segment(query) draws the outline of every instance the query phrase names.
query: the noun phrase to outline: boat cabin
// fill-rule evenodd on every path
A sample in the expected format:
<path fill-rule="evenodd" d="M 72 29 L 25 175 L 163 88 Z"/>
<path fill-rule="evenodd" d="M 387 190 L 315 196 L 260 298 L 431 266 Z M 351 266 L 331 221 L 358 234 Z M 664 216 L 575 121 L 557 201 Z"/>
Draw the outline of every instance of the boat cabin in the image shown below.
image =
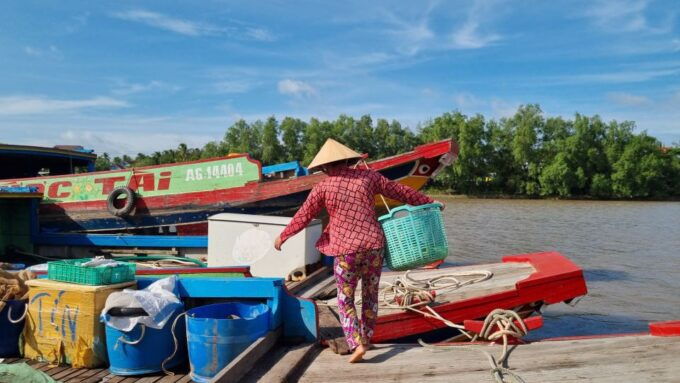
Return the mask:
<path fill-rule="evenodd" d="M 51 148 L 45 147 L 0 144 L 0 161 L 3 165 L 0 169 L 0 179 L 25 178 L 40 176 L 69 174 L 94 171 L 96 156 L 92 150 L 85 149 L 81 146 L 73 146 L 69 145 L 57 146 Z"/>

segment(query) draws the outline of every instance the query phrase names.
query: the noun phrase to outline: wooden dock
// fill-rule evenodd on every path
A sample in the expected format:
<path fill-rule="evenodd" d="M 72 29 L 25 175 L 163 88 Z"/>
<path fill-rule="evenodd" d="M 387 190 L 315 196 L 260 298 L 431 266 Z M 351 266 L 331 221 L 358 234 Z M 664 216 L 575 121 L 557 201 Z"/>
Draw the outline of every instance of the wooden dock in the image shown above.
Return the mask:
<path fill-rule="evenodd" d="M 680 352 L 680 337 L 654 337 L 646 335 L 537 342 L 518 346 L 510 353 L 509 362 L 510 369 L 528 382 L 609 382 L 613 383 L 628 382 L 680 382 L 680 365 L 677 361 L 677 356 Z M 320 353 L 302 375 L 299 381 L 304 383 L 375 382 L 494 382 L 490 372 L 490 366 L 481 349 L 499 356 L 502 347 L 484 344 L 437 347 L 433 348 L 410 344 L 377 345 L 375 349 L 368 352 L 364 362 L 349 366 L 346 356 L 339 356 L 326 349 Z"/>
<path fill-rule="evenodd" d="M 7 358 L 2 361 L 3 364 L 20 363 L 26 363 L 33 368 L 43 372 L 52 377 L 55 381 L 66 383 L 97 383 L 101 382 L 112 383 L 184 383 L 192 381 L 187 371 L 183 371 L 175 375 L 171 376 L 161 373 L 144 376 L 135 376 L 129 377 L 112 375 L 107 368 L 90 369 L 86 368 L 72 368 L 69 366 L 59 366 L 22 358 Z"/>

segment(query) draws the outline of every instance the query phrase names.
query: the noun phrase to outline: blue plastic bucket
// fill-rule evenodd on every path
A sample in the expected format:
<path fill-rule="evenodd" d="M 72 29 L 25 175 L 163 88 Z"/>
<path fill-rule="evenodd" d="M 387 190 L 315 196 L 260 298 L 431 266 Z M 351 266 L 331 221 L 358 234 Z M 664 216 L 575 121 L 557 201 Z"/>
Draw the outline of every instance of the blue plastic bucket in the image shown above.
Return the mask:
<path fill-rule="evenodd" d="M 0 357 L 14 357 L 19 356 L 19 337 L 23 330 L 25 320 L 21 317 L 25 314 L 27 302 L 20 300 L 8 300 L 0 313 Z M 22 318 L 19 322 L 16 320 Z M 14 320 L 18 323 L 13 323 Z"/>
<path fill-rule="evenodd" d="M 154 373 L 162 371 L 161 363 L 172 354 L 175 347 L 171 329 L 176 317 L 182 313 L 176 310 L 162 329 L 155 329 L 139 324 L 127 333 L 106 325 L 106 341 L 111 373 L 115 375 L 140 375 Z M 165 368 L 169 369 L 186 361 L 186 339 L 185 320 L 182 316 L 177 322 L 175 329 L 178 349 L 174 357 L 165 364 Z"/>
<path fill-rule="evenodd" d="M 256 303 L 244 303 L 230 302 L 203 306 L 192 309 L 187 312 L 187 334 L 189 359 L 191 367 L 191 378 L 198 383 L 207 382 L 234 359 L 258 338 L 264 335 L 269 329 L 270 312 L 268 305 Z"/>

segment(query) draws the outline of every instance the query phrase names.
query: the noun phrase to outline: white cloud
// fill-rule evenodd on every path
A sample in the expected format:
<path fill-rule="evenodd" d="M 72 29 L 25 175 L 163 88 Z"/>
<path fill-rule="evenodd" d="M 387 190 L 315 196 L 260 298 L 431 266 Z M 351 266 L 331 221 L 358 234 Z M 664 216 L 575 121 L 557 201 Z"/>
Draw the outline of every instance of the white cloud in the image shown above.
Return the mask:
<path fill-rule="evenodd" d="M 112 92 L 118 95 L 126 95 L 146 92 L 153 91 L 165 91 L 173 93 L 179 91 L 181 87 L 163 82 L 154 80 L 147 83 L 133 83 L 121 82 Z"/>
<path fill-rule="evenodd" d="M 271 42 L 276 40 L 276 38 L 271 32 L 266 29 L 257 27 L 250 27 L 245 29 L 245 34 L 255 40 L 266 42 Z"/>
<path fill-rule="evenodd" d="M 660 78 L 676 75 L 680 73 L 680 67 L 670 68 L 664 69 L 651 69 L 629 70 L 605 73 L 595 73 L 560 76 L 545 79 L 543 83 L 547 85 L 557 85 L 583 83 L 608 83 L 612 84 L 623 83 L 631 83 L 644 82 Z"/>
<path fill-rule="evenodd" d="M 289 79 L 285 79 L 278 82 L 278 91 L 283 94 L 287 94 L 297 96 L 309 96 L 313 95 L 317 93 L 316 89 L 309 84 L 303 81 Z"/>
<path fill-rule="evenodd" d="M 52 99 L 41 97 L 9 96 L 11 97 L 0 97 L 0 115 L 14 115 L 37 114 L 51 113 L 67 111 L 72 111 L 91 108 L 117 108 L 129 106 L 125 101 L 105 97 L 98 97 L 87 99 L 66 100 Z"/>
<path fill-rule="evenodd" d="M 226 26 L 226 27 L 214 25 L 206 22 L 200 22 L 169 16 L 161 13 L 138 9 L 112 14 L 116 18 L 128 21 L 136 22 L 164 30 L 191 37 L 228 35 L 239 39 L 254 40 L 266 42 L 276 41 L 276 37 L 266 28 L 249 26 L 245 27 Z"/>
<path fill-rule="evenodd" d="M 645 13 L 651 0 L 597 0 L 590 2 L 591 6 L 584 11 L 583 16 L 590 19 L 596 26 L 607 32 L 615 33 L 628 32 L 643 32 L 653 34 L 663 34 L 671 32 L 673 28 L 675 13 L 672 11 L 667 12 L 665 18 L 660 19 L 656 25 L 651 25 Z"/>
<path fill-rule="evenodd" d="M 216 82 L 213 86 L 218 93 L 243 93 L 247 92 L 257 85 L 253 81 L 242 79 L 235 79 L 233 80 L 224 80 Z"/>
<path fill-rule="evenodd" d="M 493 2 L 480 0 L 476 0 L 468 12 L 466 19 L 462 26 L 452 33 L 451 38 L 451 48 L 460 49 L 474 49 L 483 48 L 503 38 L 498 34 L 484 31 L 482 27 L 482 23 L 489 18 L 492 11 Z"/>
<path fill-rule="evenodd" d="M 650 104 L 650 99 L 644 96 L 640 96 L 629 93 L 623 92 L 611 92 L 606 95 L 609 100 L 618 104 L 626 106 L 631 106 L 635 107 L 642 106 Z"/>
<path fill-rule="evenodd" d="M 39 48 L 31 46 L 25 46 L 24 51 L 27 55 L 40 58 L 48 58 L 61 59 L 63 56 L 62 52 L 54 45 L 50 45 L 49 47 L 45 48 Z"/>
<path fill-rule="evenodd" d="M 154 12 L 143 10 L 131 10 L 129 11 L 114 14 L 114 16 L 120 19 L 142 23 L 154 27 L 189 36 L 212 35 L 218 33 L 219 29 L 211 25 L 202 23 L 197 23 L 192 21 L 180 19 Z"/>
<path fill-rule="evenodd" d="M 485 101 L 481 99 L 470 93 L 464 92 L 460 92 L 454 95 L 454 102 L 456 106 L 462 109 L 477 108 L 484 105 Z"/>

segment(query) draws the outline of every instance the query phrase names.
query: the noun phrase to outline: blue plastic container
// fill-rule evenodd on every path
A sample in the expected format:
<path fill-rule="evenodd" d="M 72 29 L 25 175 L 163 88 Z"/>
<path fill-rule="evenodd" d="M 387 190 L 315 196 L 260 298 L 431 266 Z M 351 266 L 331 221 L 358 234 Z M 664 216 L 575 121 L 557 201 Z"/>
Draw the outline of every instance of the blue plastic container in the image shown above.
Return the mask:
<path fill-rule="evenodd" d="M 23 330 L 25 320 L 23 319 L 17 323 L 12 323 L 9 319 L 10 313 L 12 320 L 17 320 L 25 313 L 27 301 L 19 300 L 8 300 L 0 313 L 0 357 L 14 357 L 19 356 L 19 337 Z"/>
<path fill-rule="evenodd" d="M 191 378 L 198 383 L 207 382 L 257 339 L 265 334 L 269 330 L 270 311 L 268 305 L 256 303 L 229 302 L 198 307 L 187 311 L 187 328 L 188 350 L 191 369 Z"/>
<path fill-rule="evenodd" d="M 111 374 L 124 376 L 149 374 L 162 371 L 161 365 L 163 361 L 171 355 L 174 349 L 174 342 L 171 330 L 175 318 L 182 312 L 176 311 L 162 329 L 155 329 L 141 325 L 137 325 L 130 332 L 124 332 L 106 325 L 106 335 L 107 351 L 110 364 Z M 174 357 L 165 364 L 165 368 L 169 369 L 186 361 L 186 339 L 185 318 L 181 316 L 176 325 L 175 332 L 178 342 L 178 350 Z M 128 341 L 136 344 L 124 343 Z M 137 342 L 141 337 L 141 341 Z"/>

